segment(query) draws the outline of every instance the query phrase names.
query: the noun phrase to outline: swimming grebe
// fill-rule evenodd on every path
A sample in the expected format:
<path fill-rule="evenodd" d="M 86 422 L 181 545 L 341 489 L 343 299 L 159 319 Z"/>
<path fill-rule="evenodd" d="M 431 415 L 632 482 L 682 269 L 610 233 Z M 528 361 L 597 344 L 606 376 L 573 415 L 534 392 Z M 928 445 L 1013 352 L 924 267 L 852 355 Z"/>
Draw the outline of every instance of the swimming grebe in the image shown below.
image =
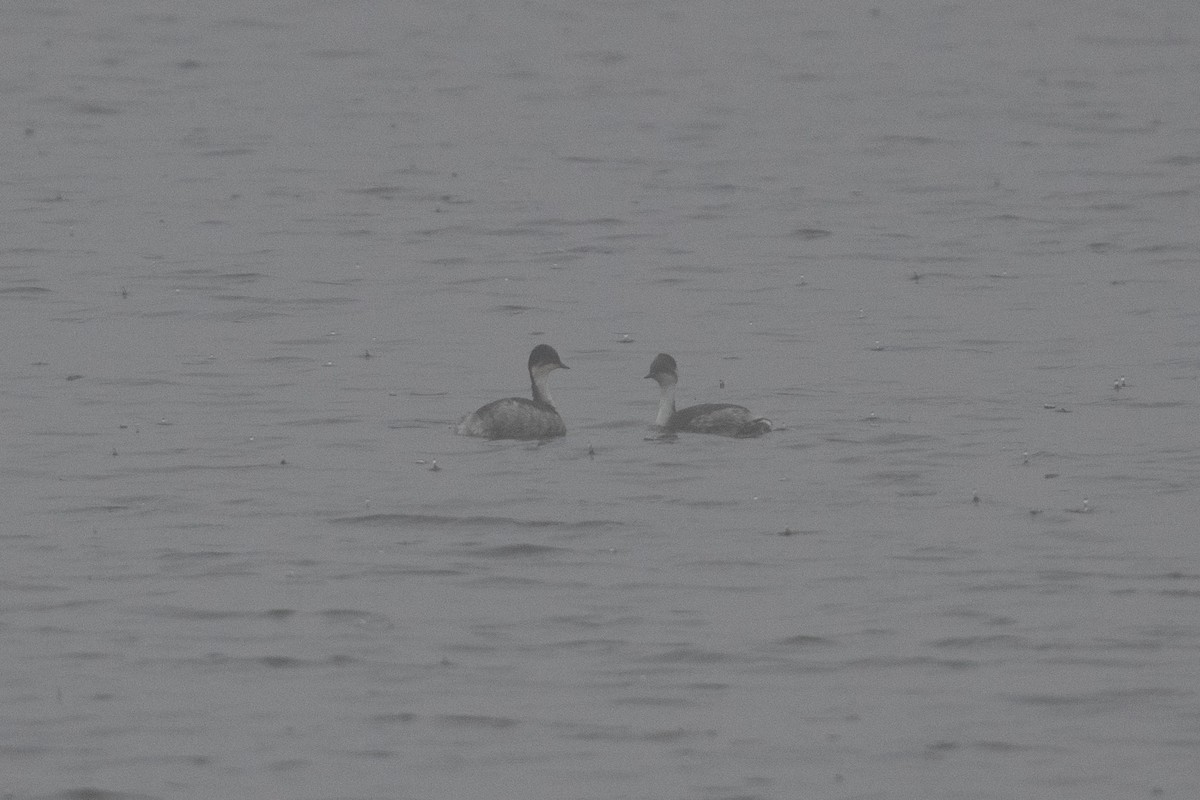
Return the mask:
<path fill-rule="evenodd" d="M 569 369 L 550 345 L 540 344 L 533 349 L 529 356 L 528 367 L 532 388 L 532 400 L 518 397 L 506 398 L 489 403 L 461 420 L 456 429 L 457 434 L 499 439 L 538 440 L 564 436 L 566 432 L 565 424 L 554 406 L 546 385 L 549 374 L 556 369 Z"/>
<path fill-rule="evenodd" d="M 696 405 L 679 410 L 675 409 L 674 392 L 678 378 L 676 361 L 669 355 L 661 352 L 652 363 L 647 378 L 654 379 L 660 387 L 661 397 L 655 425 L 668 432 L 680 431 L 721 435 L 742 438 L 758 437 L 772 430 L 772 423 L 766 418 L 754 417 L 748 409 L 739 405 L 724 403 L 713 403 Z"/>

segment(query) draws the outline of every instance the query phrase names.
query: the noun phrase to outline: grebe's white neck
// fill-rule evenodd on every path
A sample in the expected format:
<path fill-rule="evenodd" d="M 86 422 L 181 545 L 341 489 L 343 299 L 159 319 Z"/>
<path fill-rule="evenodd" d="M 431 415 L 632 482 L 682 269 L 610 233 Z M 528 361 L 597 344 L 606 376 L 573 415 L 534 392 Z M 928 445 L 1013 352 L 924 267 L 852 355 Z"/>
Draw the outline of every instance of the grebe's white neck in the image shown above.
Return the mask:
<path fill-rule="evenodd" d="M 533 400 L 547 404 L 554 408 L 555 406 L 548 388 L 548 377 L 553 370 L 559 367 L 555 364 L 538 364 L 529 368 Z"/>
<path fill-rule="evenodd" d="M 655 376 L 660 388 L 660 400 L 655 425 L 659 427 L 667 427 L 676 410 L 674 398 L 675 388 L 675 381 Z"/>

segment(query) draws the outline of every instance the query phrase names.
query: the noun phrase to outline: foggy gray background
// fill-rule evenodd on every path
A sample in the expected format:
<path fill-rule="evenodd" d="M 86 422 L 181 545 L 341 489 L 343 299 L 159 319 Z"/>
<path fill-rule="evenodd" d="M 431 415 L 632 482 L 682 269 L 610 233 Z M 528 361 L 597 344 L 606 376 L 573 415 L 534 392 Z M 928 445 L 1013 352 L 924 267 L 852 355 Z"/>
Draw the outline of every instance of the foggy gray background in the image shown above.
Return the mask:
<path fill-rule="evenodd" d="M 1200 8 L 1193 2 L 345 2 L 47 2 L 9 2 L 0 13 L 0 450 L 0 781 L 4 798 L 459 798 L 913 798 L 1193 798 L 1200 794 L 1200 407 Z M 544 340 L 572 367 L 551 380 L 569 436 L 541 447 L 454 437 L 450 424 L 488 400 L 527 393 L 526 355 Z M 777 430 L 761 440 L 649 440 L 657 389 L 641 377 L 660 350 L 679 360 L 681 402 L 738 401 L 774 419 Z"/>

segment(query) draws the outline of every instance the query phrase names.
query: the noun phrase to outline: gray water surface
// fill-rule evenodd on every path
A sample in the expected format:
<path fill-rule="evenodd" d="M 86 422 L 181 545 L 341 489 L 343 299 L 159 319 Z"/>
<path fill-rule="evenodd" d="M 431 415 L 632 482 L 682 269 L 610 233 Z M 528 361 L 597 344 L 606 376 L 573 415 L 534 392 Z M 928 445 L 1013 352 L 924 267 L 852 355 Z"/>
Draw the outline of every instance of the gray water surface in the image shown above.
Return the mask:
<path fill-rule="evenodd" d="M 0 497 L 0 794 L 13 799 L 668 798 L 1096 799 L 1200 796 L 1200 11 L 1193 2 L 503 2 L 50 2 L 11 3 L 0 14 L 0 126 L 6 162 L 0 182 Z M 524 359 L 543 340 L 572 368 L 551 378 L 569 436 L 540 446 L 454 437 L 451 423 L 488 400 L 528 392 Z M 660 350 L 679 360 L 681 402 L 739 401 L 774 419 L 776 431 L 757 441 L 652 436 L 657 389 L 641 377 Z"/>

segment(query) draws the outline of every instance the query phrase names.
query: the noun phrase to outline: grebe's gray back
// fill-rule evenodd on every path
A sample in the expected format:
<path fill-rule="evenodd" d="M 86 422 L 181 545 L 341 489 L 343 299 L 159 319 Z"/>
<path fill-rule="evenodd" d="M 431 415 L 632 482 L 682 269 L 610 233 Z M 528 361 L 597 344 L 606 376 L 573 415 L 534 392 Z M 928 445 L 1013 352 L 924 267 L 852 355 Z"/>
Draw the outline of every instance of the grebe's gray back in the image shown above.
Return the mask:
<path fill-rule="evenodd" d="M 547 385 L 548 375 L 556 369 L 568 369 L 554 349 L 547 344 L 540 344 L 531 351 L 528 362 L 528 369 L 532 390 L 532 399 L 514 397 L 493 401 L 461 420 L 456 427 L 457 434 L 497 439 L 538 440 L 564 436 L 566 432 L 565 424 L 553 404 Z"/>
<path fill-rule="evenodd" d="M 674 397 L 675 387 L 678 380 L 677 366 L 673 357 L 661 352 L 653 361 L 646 378 L 655 380 L 659 384 L 661 396 L 655 425 L 666 432 L 688 432 L 714 434 L 740 438 L 758 437 L 770 431 L 773 427 L 769 419 L 754 416 L 747 408 L 736 404 L 720 403 L 701 404 L 676 411 Z"/>

